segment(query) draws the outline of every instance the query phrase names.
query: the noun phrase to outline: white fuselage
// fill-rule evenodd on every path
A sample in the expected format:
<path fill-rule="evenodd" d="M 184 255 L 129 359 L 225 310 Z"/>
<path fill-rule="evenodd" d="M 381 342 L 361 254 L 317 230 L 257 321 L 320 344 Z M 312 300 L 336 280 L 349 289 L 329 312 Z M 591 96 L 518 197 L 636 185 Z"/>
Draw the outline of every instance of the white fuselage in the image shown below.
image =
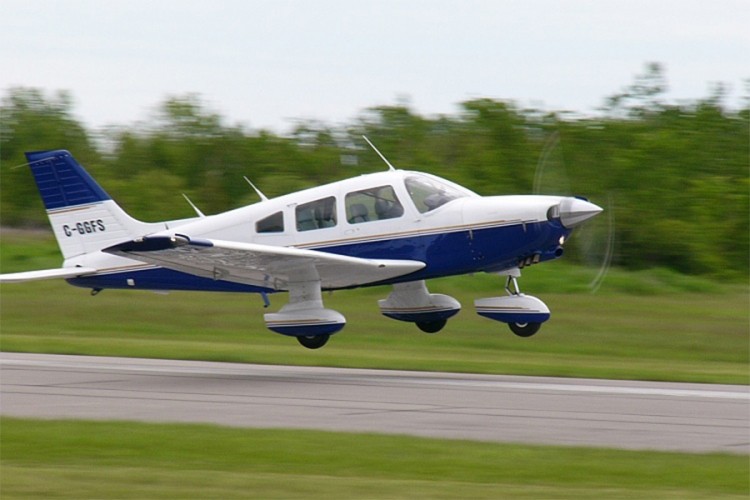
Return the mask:
<path fill-rule="evenodd" d="M 420 279 L 480 271 L 497 271 L 518 265 L 519 260 L 534 258 L 535 263 L 561 255 L 560 242 L 570 231 L 557 220 L 549 220 L 550 209 L 569 198 L 553 196 L 501 196 L 483 197 L 444 179 L 416 172 L 392 170 L 344 180 L 264 201 L 216 215 L 166 223 L 160 231 L 153 232 L 148 236 L 170 236 L 184 233 L 191 237 L 317 250 L 355 257 L 414 260 L 424 262 L 426 267 L 410 279 Z M 152 266 L 121 257 L 96 252 L 74 258 L 65 264 L 112 269 L 114 273 L 153 270 Z M 377 213 L 378 203 L 401 206 L 388 213 Z M 82 286 L 95 286 L 96 277 L 70 280 Z M 155 280 L 143 280 L 141 275 L 138 288 L 154 288 Z M 204 289 L 192 283 L 187 289 Z M 207 284 L 206 289 L 218 289 Z"/>

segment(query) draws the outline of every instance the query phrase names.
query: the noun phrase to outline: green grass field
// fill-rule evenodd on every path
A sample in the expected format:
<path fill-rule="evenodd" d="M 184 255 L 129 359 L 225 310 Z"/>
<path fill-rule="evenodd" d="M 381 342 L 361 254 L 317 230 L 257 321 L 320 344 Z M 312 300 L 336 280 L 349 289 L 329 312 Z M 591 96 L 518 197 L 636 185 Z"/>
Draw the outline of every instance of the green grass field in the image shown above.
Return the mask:
<path fill-rule="evenodd" d="M 734 383 L 748 384 L 748 333 L 750 324 L 747 285 L 721 285 L 704 279 L 681 276 L 662 270 L 634 273 L 613 270 L 597 295 L 584 290 L 592 271 L 554 263 L 529 268 L 522 279 L 523 290 L 541 297 L 550 307 L 554 315 L 536 336 L 526 340 L 513 336 L 505 325 L 482 318 L 473 313 L 473 299 L 502 293 L 503 279 L 485 274 L 431 281 L 431 291 L 455 295 L 465 308 L 440 334 L 426 335 L 412 325 L 387 319 L 379 314 L 376 301 L 389 293 L 388 286 L 338 292 L 323 297 L 327 307 L 341 311 L 348 319 L 347 327 L 318 352 L 304 349 L 292 339 L 271 333 L 264 327 L 262 300 L 256 295 L 175 292 L 165 296 L 148 292 L 107 290 L 92 298 L 88 290 L 72 287 L 60 280 L 3 285 L 0 291 L 0 350 L 15 351 L 189 359 L 243 362 L 515 374 Z M 4 231 L 0 240 L 0 268 L 4 273 L 61 265 L 52 237 L 45 233 Z M 286 302 L 286 294 L 273 295 L 271 310 L 277 310 Z"/>
<path fill-rule="evenodd" d="M 445 499 L 462 498 L 651 498 L 746 498 L 750 491 L 747 456 L 695 455 L 576 448 L 525 446 L 375 435 L 302 431 L 236 429 L 199 425 L 166 425 L 107 422 L 33 421 L 3 418 L 2 463 L 0 483 L 2 499 L 27 498 L 152 498 L 321 498 Z"/>
<path fill-rule="evenodd" d="M 0 350 L 13 351 L 426 370 L 736 383 L 748 384 L 748 286 L 724 285 L 661 270 L 637 273 L 611 272 L 598 295 L 585 291 L 593 271 L 554 263 L 525 270 L 522 285 L 527 293 L 538 295 L 553 309 L 553 316 L 538 335 L 527 340 L 514 337 L 505 326 L 479 317 L 472 312 L 472 299 L 501 294 L 502 279 L 484 275 L 437 280 L 430 284 L 431 291 L 456 295 L 465 308 L 439 335 L 425 335 L 411 325 L 390 320 L 379 315 L 376 300 L 387 296 L 387 287 L 333 293 L 325 298 L 327 306 L 343 312 L 349 325 L 320 351 L 310 351 L 264 329 L 262 300 L 255 295 L 105 291 L 95 297 L 57 280 L 0 287 Z M 433 498 L 747 498 L 750 494 L 748 457 L 716 454 L 684 454 L 516 445 L 311 431 L 233 429 L 203 425 L 163 425 L 121 422 L 44 421 L 3 418 L 0 422 L 0 498 L 30 498 Z M 10 272 L 60 266 L 60 257 L 49 233 L 5 230 L 0 233 L 0 271 Z M 271 310 L 278 310 L 287 297 L 273 296 Z"/>

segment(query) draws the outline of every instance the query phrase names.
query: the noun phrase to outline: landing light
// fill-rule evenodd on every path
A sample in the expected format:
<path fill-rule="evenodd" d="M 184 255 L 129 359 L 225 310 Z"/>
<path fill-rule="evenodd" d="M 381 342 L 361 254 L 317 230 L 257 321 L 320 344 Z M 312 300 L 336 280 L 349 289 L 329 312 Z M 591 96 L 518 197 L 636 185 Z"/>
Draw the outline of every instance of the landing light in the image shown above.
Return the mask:
<path fill-rule="evenodd" d="M 565 236 L 561 236 L 559 239 L 559 243 L 561 246 L 564 245 L 565 241 L 566 241 Z"/>

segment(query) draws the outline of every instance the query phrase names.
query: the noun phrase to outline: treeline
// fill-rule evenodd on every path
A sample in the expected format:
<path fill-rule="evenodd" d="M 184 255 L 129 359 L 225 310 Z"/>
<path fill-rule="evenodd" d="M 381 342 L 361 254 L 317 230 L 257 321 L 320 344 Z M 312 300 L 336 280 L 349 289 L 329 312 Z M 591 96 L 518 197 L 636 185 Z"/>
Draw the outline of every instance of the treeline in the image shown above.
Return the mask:
<path fill-rule="evenodd" d="M 514 103 L 480 98 L 462 103 L 456 116 L 420 116 L 407 105 L 383 106 L 367 110 L 348 126 L 337 127 L 315 122 L 303 122 L 288 136 L 227 124 L 225 118 L 207 109 L 198 96 L 190 95 L 166 99 L 148 125 L 120 126 L 93 132 L 75 118 L 71 97 L 64 92 L 49 96 L 37 89 L 11 88 L 2 99 L 0 128 L 0 223 L 5 226 L 40 226 L 48 224 L 28 168 L 22 168 L 25 150 L 68 149 L 133 216 L 149 221 L 193 216 L 180 193 L 185 193 L 206 213 L 215 213 L 259 200 L 243 179 L 245 175 L 270 197 L 310 186 L 387 168 L 360 138 L 366 134 L 397 168 L 421 170 L 445 177 L 485 195 L 539 192 L 582 195 L 612 210 L 615 232 L 614 265 L 630 268 L 667 267 L 687 273 L 746 279 L 750 260 L 749 109 L 733 110 L 724 106 L 720 86 L 708 97 L 678 104 L 663 102 L 663 79 L 660 68 L 654 64 L 621 93 L 608 99 L 596 118 L 518 108 Z M 578 246 L 593 245 L 583 254 L 599 252 L 604 242 L 591 243 L 582 234 Z M 606 225 L 607 218 L 601 216 L 598 225 Z"/>

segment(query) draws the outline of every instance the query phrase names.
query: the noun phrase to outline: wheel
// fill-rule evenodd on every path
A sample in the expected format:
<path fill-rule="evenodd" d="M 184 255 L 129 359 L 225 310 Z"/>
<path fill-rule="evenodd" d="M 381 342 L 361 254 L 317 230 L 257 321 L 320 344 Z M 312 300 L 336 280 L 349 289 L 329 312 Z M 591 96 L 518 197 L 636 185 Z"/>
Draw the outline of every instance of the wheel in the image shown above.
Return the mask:
<path fill-rule="evenodd" d="M 509 327 L 514 334 L 520 337 L 529 337 L 533 335 L 538 332 L 541 326 L 541 323 L 535 322 L 529 322 L 527 323 L 508 323 Z"/>
<path fill-rule="evenodd" d="M 330 337 L 330 335 L 326 335 L 306 336 L 298 336 L 297 339 L 300 344 L 305 347 L 309 349 L 317 349 L 322 347 L 326 344 Z"/>
<path fill-rule="evenodd" d="M 446 324 L 448 320 L 436 320 L 438 321 L 420 322 L 416 323 L 417 327 L 424 332 L 429 333 L 436 333 L 440 331 Z"/>

